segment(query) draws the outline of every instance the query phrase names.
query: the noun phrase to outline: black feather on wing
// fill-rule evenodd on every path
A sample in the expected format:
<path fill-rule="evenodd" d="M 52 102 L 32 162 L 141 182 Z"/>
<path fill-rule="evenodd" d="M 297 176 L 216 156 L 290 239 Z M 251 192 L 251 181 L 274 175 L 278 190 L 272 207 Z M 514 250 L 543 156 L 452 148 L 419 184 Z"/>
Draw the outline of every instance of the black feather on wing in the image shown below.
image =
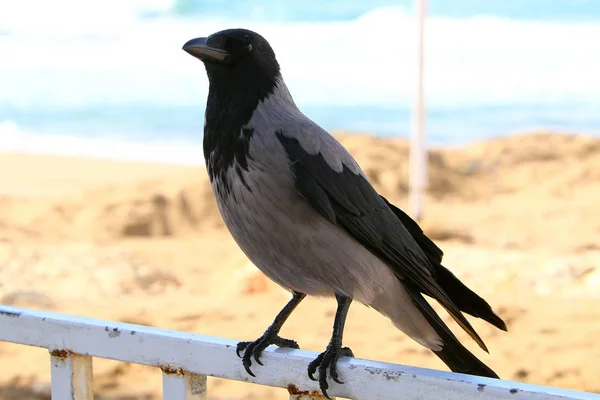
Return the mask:
<path fill-rule="evenodd" d="M 432 241 L 426 236 L 418 224 L 410 216 L 394 205 L 389 202 L 384 196 L 380 196 L 386 204 L 399 219 L 426 254 L 433 265 L 442 262 L 443 254 L 442 250 Z"/>
<path fill-rule="evenodd" d="M 430 261 L 428 252 L 436 253 L 433 247 L 424 251 L 421 246 L 390 208 L 387 201 L 380 197 L 363 175 L 355 174 L 345 165 L 340 173 L 331 168 L 321 154 L 311 155 L 304 150 L 297 139 L 288 137 L 278 132 L 277 137 L 287 152 L 295 178 L 296 188 L 302 197 L 318 212 L 325 218 L 343 228 L 364 246 L 388 263 L 400 279 L 408 282 L 414 288 L 438 301 L 461 327 L 487 352 L 486 346 L 457 306 L 436 280 L 436 269 Z M 440 252 L 438 256 L 441 261 L 441 251 L 431 243 Z"/>

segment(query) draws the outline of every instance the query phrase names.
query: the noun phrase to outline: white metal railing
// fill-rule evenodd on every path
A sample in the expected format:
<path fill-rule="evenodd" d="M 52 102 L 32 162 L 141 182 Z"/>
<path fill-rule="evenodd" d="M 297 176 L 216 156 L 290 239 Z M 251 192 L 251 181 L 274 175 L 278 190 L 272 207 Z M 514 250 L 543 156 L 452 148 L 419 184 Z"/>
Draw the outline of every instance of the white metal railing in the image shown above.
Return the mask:
<path fill-rule="evenodd" d="M 206 376 L 212 376 L 278 387 L 287 388 L 292 399 L 321 398 L 317 383 L 307 378 L 306 367 L 316 357 L 316 353 L 300 350 L 281 349 L 270 347 L 264 352 L 263 367 L 253 369 L 256 379 L 247 374 L 235 352 L 236 342 L 220 338 L 122 323 L 0 305 L 0 340 L 50 349 L 51 360 L 52 398 L 56 400 L 92 400 L 92 356 L 158 367 L 163 370 L 163 398 L 171 400 L 207 399 Z M 591 399 L 600 400 L 600 395 L 433 370 L 357 359 L 344 359 L 339 362 L 339 375 L 346 383 L 342 385 L 331 382 L 330 395 L 363 400 L 387 399 L 442 400 L 489 399 Z"/>

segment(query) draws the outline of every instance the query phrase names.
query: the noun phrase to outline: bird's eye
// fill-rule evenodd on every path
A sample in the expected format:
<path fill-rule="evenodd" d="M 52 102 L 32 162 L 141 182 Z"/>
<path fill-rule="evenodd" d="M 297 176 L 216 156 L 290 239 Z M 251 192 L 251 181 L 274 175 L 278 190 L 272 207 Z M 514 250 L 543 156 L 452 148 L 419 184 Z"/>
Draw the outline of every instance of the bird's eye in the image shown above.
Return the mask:
<path fill-rule="evenodd" d="M 247 52 L 247 44 L 240 40 L 232 38 L 228 38 L 226 44 L 226 49 L 231 53 L 240 55 Z"/>

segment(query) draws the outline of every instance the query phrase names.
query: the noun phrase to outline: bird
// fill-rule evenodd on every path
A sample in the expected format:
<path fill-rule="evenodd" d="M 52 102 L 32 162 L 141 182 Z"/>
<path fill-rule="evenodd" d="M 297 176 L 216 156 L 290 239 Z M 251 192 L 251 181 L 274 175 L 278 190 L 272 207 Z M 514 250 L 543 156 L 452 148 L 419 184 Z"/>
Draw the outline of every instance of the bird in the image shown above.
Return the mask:
<path fill-rule="evenodd" d="M 263 36 L 249 29 L 233 28 L 189 40 L 183 46 L 182 50 L 203 62 L 209 84 L 204 123 L 203 150 L 206 168 L 220 213 L 232 237 L 251 262 L 270 279 L 291 293 L 291 298 L 260 337 L 256 340 L 239 342 L 236 351 L 247 373 L 253 377 L 253 361 L 262 366 L 260 355 L 270 345 L 289 348 L 300 348 L 296 341 L 280 337 L 279 332 L 287 319 L 306 296 L 335 298 L 337 303 L 331 338 L 325 349 L 308 365 L 307 372 L 328 399 L 329 379 L 342 384 L 336 364 L 341 357 L 355 357 L 351 349 L 343 346 L 343 335 L 348 312 L 353 300 L 374 309 L 391 320 L 392 324 L 422 346 L 430 350 L 455 372 L 494 378 L 499 376 L 462 345 L 424 296 L 435 299 L 486 353 L 487 347 L 463 313 L 482 319 L 506 332 L 507 326 L 486 301 L 469 288 L 442 264 L 443 252 L 424 232 L 416 221 L 377 192 L 357 162 L 342 144 L 324 129 L 300 111 L 283 79 L 273 48 Z M 310 43 L 305 55 L 310 59 Z"/>

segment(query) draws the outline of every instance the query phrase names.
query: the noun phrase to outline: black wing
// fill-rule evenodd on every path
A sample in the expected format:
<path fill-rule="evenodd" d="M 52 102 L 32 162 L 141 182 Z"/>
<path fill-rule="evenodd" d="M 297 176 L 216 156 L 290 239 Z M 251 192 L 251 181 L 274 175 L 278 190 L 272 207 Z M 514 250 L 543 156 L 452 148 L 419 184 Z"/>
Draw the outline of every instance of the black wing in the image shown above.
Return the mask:
<path fill-rule="evenodd" d="M 487 352 L 486 346 L 456 305 L 436 280 L 437 272 L 424 251 L 400 220 L 364 177 L 353 172 L 344 165 L 342 172 L 336 172 L 327 163 L 321 154 L 311 155 L 304 150 L 296 138 L 287 137 L 278 131 L 277 137 L 285 149 L 292 163 L 291 167 L 295 176 L 296 189 L 311 205 L 314 209 L 331 222 L 342 227 L 363 245 L 388 263 L 393 269 L 397 276 L 421 292 L 437 300 L 463 329 Z"/>

